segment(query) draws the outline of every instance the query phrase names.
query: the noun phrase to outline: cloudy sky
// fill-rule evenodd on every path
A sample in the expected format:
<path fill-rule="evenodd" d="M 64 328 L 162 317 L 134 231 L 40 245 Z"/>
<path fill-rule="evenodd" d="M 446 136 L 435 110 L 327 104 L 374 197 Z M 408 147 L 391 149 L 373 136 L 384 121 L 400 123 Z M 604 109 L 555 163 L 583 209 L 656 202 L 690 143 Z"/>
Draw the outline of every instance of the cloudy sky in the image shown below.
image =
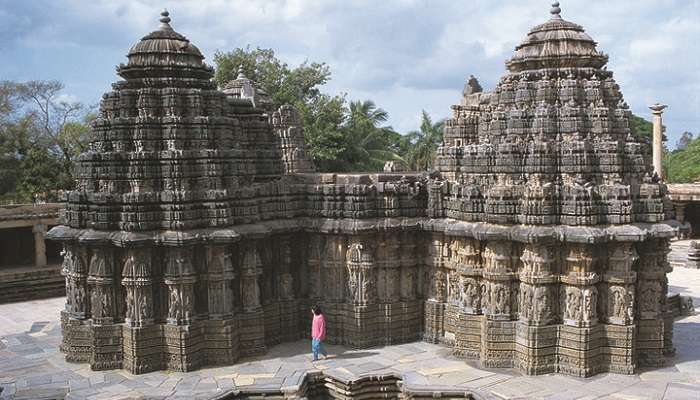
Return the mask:
<path fill-rule="evenodd" d="M 417 128 L 421 110 L 425 109 L 437 119 L 450 115 L 450 105 L 457 103 L 466 77 L 470 74 L 477 76 L 486 90 L 492 88 L 505 70 L 504 62 L 531 27 L 549 18 L 550 1 L 546 0 L 327 0 L 0 0 L 0 80 L 56 79 L 65 83 L 67 97 L 94 104 L 116 79 L 114 67 L 125 60 L 125 55 L 132 44 L 157 27 L 160 9 L 167 7 L 171 13 L 172 26 L 199 47 L 210 62 L 214 53 L 248 45 L 273 48 L 281 59 L 293 65 L 307 60 L 328 62 L 333 78 L 325 88 L 328 93 L 346 92 L 350 99 L 371 99 L 390 113 L 390 125 L 403 132 Z M 683 130 L 700 133 L 700 0 L 561 0 L 562 16 L 583 26 L 610 58 L 608 69 L 613 70 L 628 103 L 636 114 L 650 118 L 648 105 L 658 101 L 669 105 L 665 119 L 672 147 Z"/>

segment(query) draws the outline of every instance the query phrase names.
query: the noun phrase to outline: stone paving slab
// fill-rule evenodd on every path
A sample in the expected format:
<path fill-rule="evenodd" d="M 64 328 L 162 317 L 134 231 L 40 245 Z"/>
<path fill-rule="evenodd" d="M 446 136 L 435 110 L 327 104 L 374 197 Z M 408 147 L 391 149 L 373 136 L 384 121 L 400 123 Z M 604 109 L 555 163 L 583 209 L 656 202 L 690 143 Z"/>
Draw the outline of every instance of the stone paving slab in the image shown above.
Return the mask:
<path fill-rule="evenodd" d="M 66 362 L 58 349 L 60 342 L 60 326 L 58 314 L 65 300 L 61 298 L 0 305 L 0 399 L 36 399 L 49 398 L 86 399 L 139 399 L 213 398 L 235 389 L 293 390 L 301 384 L 306 374 L 320 371 L 339 380 L 352 380 L 368 374 L 397 374 L 411 389 L 476 390 L 495 399 L 660 399 L 667 400 L 700 399 L 700 271 L 677 266 L 669 276 L 670 291 L 695 298 L 696 314 L 675 321 L 674 342 L 677 352 L 667 367 L 641 370 L 635 375 L 603 374 L 584 379 L 555 374 L 533 377 L 508 369 L 482 369 L 477 362 L 457 359 L 451 356 L 449 350 L 438 345 L 420 342 L 353 351 L 341 346 L 327 345 L 331 358 L 312 363 L 308 343 L 301 341 L 272 347 L 267 355 L 244 360 L 240 364 L 185 373 L 159 371 L 141 375 L 133 375 L 123 371 L 91 371 L 87 365 Z"/>

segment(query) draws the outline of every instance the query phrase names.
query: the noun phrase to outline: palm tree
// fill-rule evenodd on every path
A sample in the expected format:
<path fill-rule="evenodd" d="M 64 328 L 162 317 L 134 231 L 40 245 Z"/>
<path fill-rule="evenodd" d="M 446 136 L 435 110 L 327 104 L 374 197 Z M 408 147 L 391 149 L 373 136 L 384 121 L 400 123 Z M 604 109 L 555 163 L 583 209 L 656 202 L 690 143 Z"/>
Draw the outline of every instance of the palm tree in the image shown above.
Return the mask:
<path fill-rule="evenodd" d="M 385 110 L 376 107 L 375 103 L 369 99 L 364 101 L 351 101 L 349 105 L 349 114 L 344 126 L 345 138 L 345 153 L 343 157 L 346 163 L 347 169 L 356 171 L 363 170 L 373 170 L 380 169 L 385 161 L 400 158 L 391 148 L 393 140 L 398 135 L 390 126 L 380 126 L 388 121 L 388 114 Z"/>
<path fill-rule="evenodd" d="M 409 168 L 413 170 L 428 170 L 432 165 L 438 147 L 443 139 L 444 120 L 433 123 L 429 114 L 424 110 L 422 111 L 420 131 L 412 131 L 407 134 L 408 140 L 412 143 L 406 156 L 406 162 Z"/>

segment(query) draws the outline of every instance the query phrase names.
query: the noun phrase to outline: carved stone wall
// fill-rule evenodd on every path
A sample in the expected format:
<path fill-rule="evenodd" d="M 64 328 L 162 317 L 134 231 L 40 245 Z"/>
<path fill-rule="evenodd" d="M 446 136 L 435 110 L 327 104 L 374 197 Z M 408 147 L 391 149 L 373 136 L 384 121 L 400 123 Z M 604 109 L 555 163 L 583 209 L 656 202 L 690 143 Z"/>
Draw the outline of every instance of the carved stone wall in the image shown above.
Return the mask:
<path fill-rule="evenodd" d="M 492 92 L 485 94 L 472 76 L 446 130 L 436 163 L 441 174 L 414 173 L 338 174 L 309 173 L 297 114 L 287 106 L 274 110 L 265 94 L 242 75 L 218 91 L 198 49 L 171 28 L 164 12 L 161 26 L 130 49 L 128 64 L 119 66 L 120 81 L 104 97 L 88 151 L 79 157 L 77 189 L 69 193 L 63 223 L 47 234 L 63 244 L 67 299 L 62 315 L 63 351 L 69 361 L 90 363 L 93 369 L 123 368 L 136 374 L 161 369 L 187 371 L 205 366 L 231 364 L 244 357 L 265 353 L 269 346 L 309 336 L 311 305 L 320 304 L 327 318 L 328 342 L 362 348 L 421 340 L 449 345 L 457 356 L 479 360 L 486 367 L 514 367 L 528 374 L 563 373 L 584 377 L 601 372 L 632 373 L 638 365 L 659 366 L 672 351 L 672 316 L 666 304 L 669 239 L 677 232 L 661 181 L 648 175 L 647 147 L 629 134 L 629 114 L 602 56 L 580 26 L 562 20 L 557 6 L 550 21 L 533 29 L 508 64 L 509 72 Z"/>

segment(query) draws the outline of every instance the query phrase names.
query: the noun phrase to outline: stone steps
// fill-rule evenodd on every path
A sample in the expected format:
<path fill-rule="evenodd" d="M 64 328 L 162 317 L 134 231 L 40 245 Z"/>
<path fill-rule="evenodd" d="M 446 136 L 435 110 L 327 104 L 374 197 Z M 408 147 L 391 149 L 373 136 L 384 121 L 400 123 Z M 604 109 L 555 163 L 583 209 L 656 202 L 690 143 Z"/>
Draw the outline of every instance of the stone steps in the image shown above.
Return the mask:
<path fill-rule="evenodd" d="M 65 279 L 60 273 L 61 268 L 60 263 L 43 267 L 30 266 L 24 267 L 16 267 L 4 270 L 0 270 L 0 303 L 5 303 L 61 296 L 65 296 Z"/>
<path fill-rule="evenodd" d="M 457 390 L 447 387 L 410 387 L 405 384 L 402 377 L 394 373 L 371 375 L 355 376 L 351 374 L 344 376 L 338 375 L 338 370 L 328 372 L 311 372 L 299 376 L 295 385 L 279 389 L 261 390 L 253 390 L 239 389 L 214 398 L 218 400 L 256 400 L 260 399 L 271 400 L 288 400 L 297 399 L 320 400 L 367 400 L 384 399 L 407 400 L 425 400 L 437 398 L 448 399 L 480 399 L 484 397 L 475 393 Z"/>

